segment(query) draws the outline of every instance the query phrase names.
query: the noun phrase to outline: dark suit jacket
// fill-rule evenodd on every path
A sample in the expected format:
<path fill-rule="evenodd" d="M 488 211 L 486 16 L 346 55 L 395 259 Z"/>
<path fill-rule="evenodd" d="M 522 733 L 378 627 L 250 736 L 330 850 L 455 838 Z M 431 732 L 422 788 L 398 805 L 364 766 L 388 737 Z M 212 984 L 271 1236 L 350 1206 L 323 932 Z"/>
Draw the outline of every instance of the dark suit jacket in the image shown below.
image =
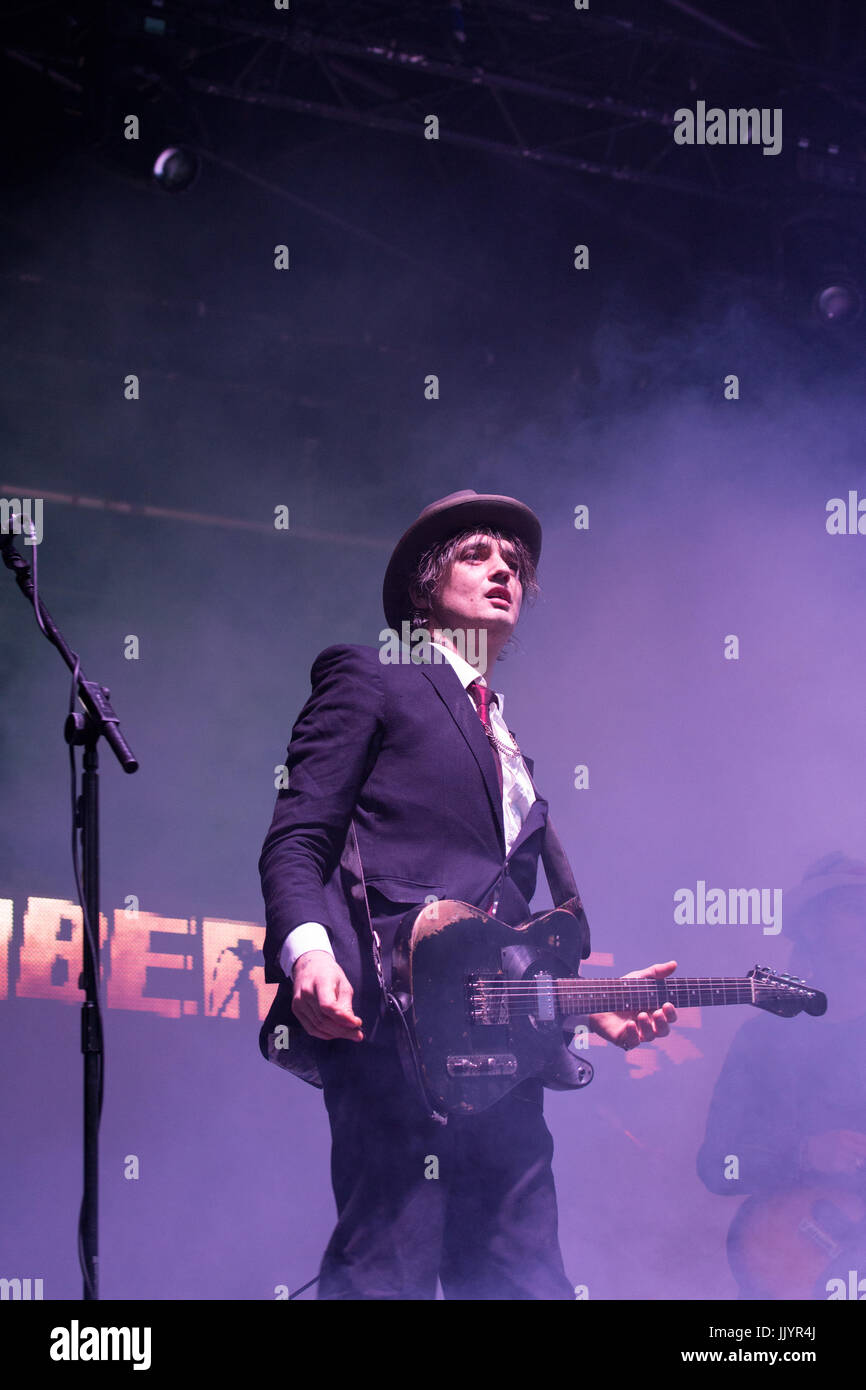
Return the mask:
<path fill-rule="evenodd" d="M 389 979 L 393 935 L 404 913 L 430 896 L 458 899 L 487 909 L 495 896 L 498 919 L 515 926 L 529 916 L 548 808 L 542 797 L 533 804 L 510 854 L 506 857 L 501 800 L 493 754 L 476 711 L 451 664 L 382 664 L 378 648 L 342 645 L 329 647 L 316 658 L 311 671 L 312 691 L 293 728 L 287 756 L 289 788 L 280 791 L 258 865 L 266 908 L 265 979 L 282 985 L 259 1039 L 263 1055 L 318 1085 L 315 1040 L 298 1028 L 290 1009 L 292 986 L 279 964 L 280 950 L 291 929 L 307 921 L 321 922 L 328 931 L 334 953 L 354 989 L 353 1006 L 369 1039 L 379 1016 L 379 998 L 367 928 L 352 906 L 344 851 L 349 820 L 354 816 L 372 920 L 380 938 L 385 979 Z M 293 1026 L 289 1048 L 274 1056 L 273 1033 L 277 1021 Z"/>

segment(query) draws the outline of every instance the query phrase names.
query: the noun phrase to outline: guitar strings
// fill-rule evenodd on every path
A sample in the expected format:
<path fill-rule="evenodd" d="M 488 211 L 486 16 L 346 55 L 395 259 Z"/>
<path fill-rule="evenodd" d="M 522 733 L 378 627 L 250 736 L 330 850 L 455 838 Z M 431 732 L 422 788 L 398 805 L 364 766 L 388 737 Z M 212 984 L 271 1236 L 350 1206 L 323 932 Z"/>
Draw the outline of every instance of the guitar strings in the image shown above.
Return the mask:
<path fill-rule="evenodd" d="M 576 979 L 565 982 L 538 980 L 521 981 L 487 980 L 474 983 L 472 987 L 479 990 L 497 991 L 501 993 L 537 992 L 539 988 L 550 991 L 563 992 L 574 990 L 583 993 L 597 992 L 642 993 L 656 992 L 659 984 L 676 992 L 703 989 L 742 991 L 752 992 L 751 981 L 709 980 L 680 977 L 676 983 L 658 981 L 645 985 L 620 984 L 616 981 L 583 981 Z M 814 992 L 805 987 L 785 986 L 774 986 L 758 982 L 754 987 L 771 993 L 788 994 L 806 994 Z"/>

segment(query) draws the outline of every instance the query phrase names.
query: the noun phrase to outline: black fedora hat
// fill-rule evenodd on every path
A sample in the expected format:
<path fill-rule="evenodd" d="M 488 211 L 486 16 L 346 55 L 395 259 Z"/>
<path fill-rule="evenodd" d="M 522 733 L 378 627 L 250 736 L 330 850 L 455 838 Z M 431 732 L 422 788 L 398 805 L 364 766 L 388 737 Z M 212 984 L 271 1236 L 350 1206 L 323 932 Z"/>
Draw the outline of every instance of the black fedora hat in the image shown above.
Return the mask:
<path fill-rule="evenodd" d="M 383 602 L 386 619 L 392 629 L 399 630 L 401 622 L 410 618 L 412 605 L 408 590 L 419 560 L 430 547 L 470 527 L 502 531 L 516 536 L 528 546 L 534 565 L 539 562 L 543 534 L 538 517 L 527 505 L 511 497 L 478 493 L 473 490 L 464 490 L 451 494 L 428 505 L 397 543 L 386 570 L 383 586 Z"/>

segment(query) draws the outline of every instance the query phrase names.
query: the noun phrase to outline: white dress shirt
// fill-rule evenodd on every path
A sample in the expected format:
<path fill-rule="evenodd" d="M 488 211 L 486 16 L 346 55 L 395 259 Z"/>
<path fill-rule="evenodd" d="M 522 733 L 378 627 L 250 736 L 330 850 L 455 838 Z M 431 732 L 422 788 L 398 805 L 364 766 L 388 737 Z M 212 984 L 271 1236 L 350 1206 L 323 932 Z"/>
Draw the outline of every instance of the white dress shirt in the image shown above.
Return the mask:
<path fill-rule="evenodd" d="M 521 755 L 515 750 L 514 755 L 503 754 L 500 759 L 503 773 L 503 818 L 506 853 L 510 852 L 536 796 L 527 770 Z M 280 965 L 287 976 L 291 976 L 294 964 L 301 954 L 314 949 L 327 951 L 333 955 L 330 939 L 324 925 L 316 922 L 308 922 L 299 925 L 288 934 L 280 953 Z M 486 679 L 479 676 L 478 671 L 456 652 L 438 643 L 431 642 L 444 656 L 456 672 L 478 718 L 478 709 L 467 687 L 474 681 L 487 685 Z M 489 709 L 493 732 L 507 747 L 511 747 L 511 738 L 502 714 L 503 696 L 497 692 L 493 692 L 497 697 L 497 704 L 491 703 Z"/>

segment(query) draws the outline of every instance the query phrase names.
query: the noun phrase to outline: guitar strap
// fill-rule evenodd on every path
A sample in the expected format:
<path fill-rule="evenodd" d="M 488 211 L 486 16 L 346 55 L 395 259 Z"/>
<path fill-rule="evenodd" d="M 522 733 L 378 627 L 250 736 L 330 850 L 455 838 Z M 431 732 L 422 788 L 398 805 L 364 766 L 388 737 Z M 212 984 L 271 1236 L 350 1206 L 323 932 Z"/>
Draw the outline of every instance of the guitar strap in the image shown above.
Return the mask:
<path fill-rule="evenodd" d="M 558 907 L 573 898 L 579 899 L 579 894 L 570 865 L 558 836 L 548 814 L 544 840 L 541 853 L 542 861 L 554 905 Z"/>
<path fill-rule="evenodd" d="M 563 907 L 579 919 L 582 929 L 582 945 L 581 958 L 586 959 L 591 951 L 589 927 L 574 877 L 567 856 L 548 815 L 541 856 L 554 907 Z"/>

